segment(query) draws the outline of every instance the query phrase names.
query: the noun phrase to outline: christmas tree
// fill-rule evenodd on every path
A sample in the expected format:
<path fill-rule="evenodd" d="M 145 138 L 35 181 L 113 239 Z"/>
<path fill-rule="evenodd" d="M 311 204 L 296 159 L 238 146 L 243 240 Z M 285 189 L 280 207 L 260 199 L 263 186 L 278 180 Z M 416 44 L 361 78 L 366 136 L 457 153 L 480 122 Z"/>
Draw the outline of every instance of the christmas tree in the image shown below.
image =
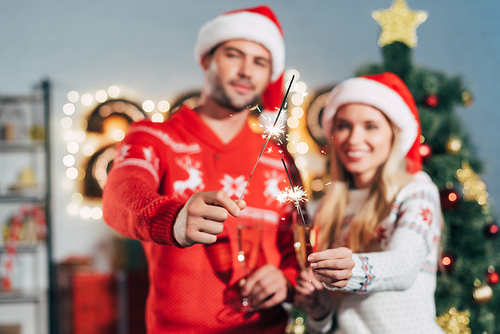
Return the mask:
<path fill-rule="evenodd" d="M 356 75 L 361 75 L 392 72 L 400 76 L 412 92 L 418 107 L 422 127 L 421 152 L 423 159 L 423 170 L 429 174 L 440 191 L 445 225 L 443 229 L 437 287 L 435 294 L 437 321 L 447 333 L 500 333 L 500 325 L 495 311 L 500 310 L 500 290 L 498 270 L 500 266 L 500 253 L 499 226 L 491 209 L 488 205 L 486 187 L 479 177 L 483 169 L 468 135 L 455 110 L 457 105 L 469 106 L 472 102 L 472 95 L 465 87 L 461 78 L 430 69 L 416 66 L 412 61 L 412 50 L 417 44 L 416 27 L 427 19 L 427 12 L 410 10 L 404 0 L 395 0 L 390 9 L 373 12 L 373 17 L 383 28 L 378 42 L 383 55 L 383 64 L 369 64 L 356 71 Z M 302 327 L 303 315 L 295 311 L 295 327 Z M 293 326 L 288 328 L 293 333 Z M 316 138 L 319 145 L 323 143 Z M 326 93 L 321 91 L 323 98 Z"/>

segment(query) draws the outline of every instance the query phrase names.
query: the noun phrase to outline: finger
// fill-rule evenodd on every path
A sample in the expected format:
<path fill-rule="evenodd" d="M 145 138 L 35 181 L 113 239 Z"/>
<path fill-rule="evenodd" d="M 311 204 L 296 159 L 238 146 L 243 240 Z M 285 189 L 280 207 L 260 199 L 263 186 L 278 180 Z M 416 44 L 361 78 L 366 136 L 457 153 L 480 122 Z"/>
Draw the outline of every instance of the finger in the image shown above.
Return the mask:
<path fill-rule="evenodd" d="M 189 225 L 185 231 L 185 236 L 186 240 L 195 241 L 193 242 L 199 243 L 201 237 L 203 242 L 207 242 L 211 243 L 216 241 L 212 238 L 206 239 L 204 234 L 208 235 L 212 235 L 215 237 L 216 234 L 221 234 L 224 228 L 224 224 L 212 221 L 197 217 L 192 217 L 189 222 Z"/>
<path fill-rule="evenodd" d="M 198 243 L 203 244 L 212 244 L 216 242 L 217 241 L 217 237 L 215 235 L 199 231 L 198 231 L 193 234 L 189 236 L 186 233 L 186 240 L 192 244 Z"/>
<path fill-rule="evenodd" d="M 212 191 L 203 193 L 204 195 L 204 199 L 206 204 L 211 205 L 220 206 L 227 210 L 232 216 L 238 217 L 241 213 L 241 211 L 237 204 L 225 193 L 219 190 L 217 191 Z"/>
<path fill-rule="evenodd" d="M 347 280 L 351 278 L 353 273 L 349 270 L 337 270 L 323 269 L 319 269 L 314 271 L 315 274 L 321 276 L 328 277 L 334 280 Z"/>
<path fill-rule="evenodd" d="M 299 284 L 299 282 L 307 282 L 312 286 L 310 287 L 313 291 L 314 289 L 319 290 L 323 290 L 323 286 L 321 282 L 316 279 L 311 268 L 302 271 L 297 279 L 297 284 Z"/>
<path fill-rule="evenodd" d="M 246 282 L 241 291 L 242 296 L 248 296 L 253 290 L 255 285 L 263 278 L 267 276 L 273 275 L 272 274 L 273 269 L 277 269 L 276 268 L 270 265 L 264 265 L 255 271 L 248 277 Z"/>
<path fill-rule="evenodd" d="M 255 307 L 255 309 L 259 310 L 260 309 L 265 309 L 270 308 L 280 303 L 285 300 L 286 296 L 286 292 L 279 291 L 273 295 L 272 296 L 272 297 L 264 301 Z"/>
<path fill-rule="evenodd" d="M 311 281 L 311 279 L 314 279 L 313 271 L 312 268 L 309 267 L 301 273 L 301 278 L 307 281 Z"/>
<path fill-rule="evenodd" d="M 319 280 L 318 281 L 312 272 L 311 275 L 311 280 L 310 278 L 309 282 L 313 288 L 313 289 L 318 290 L 323 290 L 324 288 L 322 284 Z"/>
<path fill-rule="evenodd" d="M 202 224 L 198 227 L 199 231 L 199 232 L 203 232 L 209 234 L 216 235 L 222 233 L 224 229 L 224 224 L 208 220 L 204 220 Z"/>
<path fill-rule="evenodd" d="M 268 275 L 258 281 L 251 293 L 251 297 L 253 301 L 254 305 L 260 305 L 277 294 L 279 296 L 283 296 L 285 299 L 287 294 L 288 288 L 286 279 L 282 276 L 281 271 L 271 276 Z"/>
<path fill-rule="evenodd" d="M 315 290 L 315 287 L 309 284 L 310 285 L 296 285 L 295 290 L 302 295 L 307 296 L 309 296 L 313 294 Z"/>
<path fill-rule="evenodd" d="M 233 201 L 238 205 L 238 207 L 241 209 L 239 210 L 243 210 L 246 206 L 246 202 L 242 199 L 238 200 Z"/>
<path fill-rule="evenodd" d="M 312 271 L 309 269 L 305 270 L 302 270 L 300 273 L 299 277 L 296 279 L 300 280 L 309 281 L 312 276 Z"/>
<path fill-rule="evenodd" d="M 315 272 L 315 275 L 318 280 L 322 282 L 330 285 L 335 283 L 338 282 L 346 282 L 347 285 L 348 280 L 352 277 L 352 273 L 349 271 L 320 270 L 317 272 Z"/>
<path fill-rule="evenodd" d="M 211 220 L 217 222 L 224 222 L 228 217 L 228 211 L 222 207 L 210 205 L 206 205 L 205 209 L 202 215 L 202 217 L 206 219 L 207 220 Z"/>
<path fill-rule="evenodd" d="M 307 276 L 309 276 L 305 279 L 299 276 L 297 279 L 297 283 L 296 287 L 298 288 L 302 288 L 306 289 L 310 291 L 313 291 L 317 289 L 321 289 L 322 288 L 322 284 L 316 279 L 312 273 L 308 273 Z"/>
<path fill-rule="evenodd" d="M 310 254 L 308 258 L 308 261 L 312 263 L 325 260 L 332 259 L 340 259 L 345 258 L 352 257 L 352 251 L 349 249 L 345 247 L 339 247 L 341 248 L 329 249 L 323 251 Z"/>
<path fill-rule="evenodd" d="M 345 270 L 350 270 L 352 269 L 354 265 L 354 261 L 350 258 L 331 258 L 329 259 L 322 260 L 315 262 L 311 263 L 311 267 L 313 271 L 317 271 L 318 269 L 322 269 Z"/>

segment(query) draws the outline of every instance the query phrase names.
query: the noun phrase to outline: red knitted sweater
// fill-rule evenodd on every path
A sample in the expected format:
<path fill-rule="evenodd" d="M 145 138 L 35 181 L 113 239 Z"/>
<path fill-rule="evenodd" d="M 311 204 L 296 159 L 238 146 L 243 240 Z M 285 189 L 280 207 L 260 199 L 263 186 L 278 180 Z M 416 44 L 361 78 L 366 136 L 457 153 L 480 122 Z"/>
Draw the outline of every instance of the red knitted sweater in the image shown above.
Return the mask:
<path fill-rule="evenodd" d="M 149 263 L 150 289 L 147 303 L 146 322 L 149 333 L 283 333 L 287 316 L 281 306 L 255 313 L 236 312 L 228 303 L 228 299 L 235 294 L 235 285 L 245 275 L 241 265 L 237 260 L 238 247 L 237 224 L 246 221 L 257 221 L 263 223 L 260 263 L 269 263 L 279 268 L 294 285 L 298 270 L 293 244 L 293 232 L 290 225 L 290 218 L 294 208 L 292 204 L 281 204 L 275 199 L 278 192 L 289 186 L 285 171 L 279 157 L 267 154 L 263 155 L 247 188 L 244 198 L 247 204 L 240 218 L 229 217 L 224 224 L 225 228 L 215 244 L 208 246 L 197 244 L 183 249 L 173 238 L 173 224 L 178 213 L 186 201 L 196 191 L 223 190 L 234 199 L 239 198 L 265 141 L 261 135 L 255 133 L 246 125 L 229 144 L 223 144 L 193 110 L 184 107 L 163 124 L 144 121 L 133 124 L 124 140 L 118 147 L 113 167 L 109 174 L 103 196 L 104 220 L 112 227 L 125 236 L 141 240 Z M 285 156 L 295 184 L 300 184 L 300 177 L 290 157 Z M 280 148 L 271 142 L 267 145 L 275 152 Z"/>

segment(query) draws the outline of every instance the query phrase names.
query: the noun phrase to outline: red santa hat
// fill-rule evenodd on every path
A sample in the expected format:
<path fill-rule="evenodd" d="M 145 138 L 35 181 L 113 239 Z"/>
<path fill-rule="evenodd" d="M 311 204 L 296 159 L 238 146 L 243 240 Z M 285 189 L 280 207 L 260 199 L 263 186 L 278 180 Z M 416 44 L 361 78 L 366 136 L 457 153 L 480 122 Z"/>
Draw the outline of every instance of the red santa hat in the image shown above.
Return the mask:
<path fill-rule="evenodd" d="M 266 110 L 273 111 L 281 106 L 283 95 L 283 75 L 285 67 L 285 46 L 283 32 L 280 23 L 278 19 L 270 7 L 262 5 L 257 7 L 234 10 L 224 13 L 203 25 L 198 33 L 198 37 L 194 52 L 195 57 L 199 64 L 205 55 L 216 46 L 226 41 L 236 39 L 242 39 L 252 41 L 263 45 L 270 53 L 272 57 L 272 70 L 271 81 L 264 93 L 262 99 Z"/>
<path fill-rule="evenodd" d="M 399 131 L 400 145 L 400 150 L 406 161 L 408 173 L 415 173 L 421 170 L 420 139 L 421 130 L 417 106 L 411 93 L 403 81 L 396 75 L 389 72 L 380 74 L 363 76 L 348 79 L 335 86 L 329 95 L 322 116 L 322 127 L 325 135 L 330 141 L 333 122 L 334 117 L 338 109 L 347 104 L 352 103 L 360 103 L 372 106 L 383 112 L 388 119 L 396 126 Z"/>

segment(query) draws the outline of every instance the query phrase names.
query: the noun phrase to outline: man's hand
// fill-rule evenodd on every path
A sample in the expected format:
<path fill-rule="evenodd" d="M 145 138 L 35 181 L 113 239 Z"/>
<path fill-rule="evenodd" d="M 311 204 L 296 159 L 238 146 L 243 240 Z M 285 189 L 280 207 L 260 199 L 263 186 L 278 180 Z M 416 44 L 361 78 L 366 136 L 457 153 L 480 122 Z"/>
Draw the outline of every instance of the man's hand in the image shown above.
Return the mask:
<path fill-rule="evenodd" d="M 235 217 L 239 216 L 242 209 L 246 208 L 246 203 L 242 200 L 237 203 L 234 201 L 222 191 L 210 191 L 206 192 L 195 193 L 191 196 L 179 213 L 174 225 L 174 230 L 173 232 L 175 240 L 182 246 L 187 247 L 197 243 L 206 244 L 212 244 L 216 242 L 218 234 L 222 233 L 224 227 L 223 222 L 228 218 L 230 214 Z"/>
<path fill-rule="evenodd" d="M 341 247 L 340 248 L 330 249 L 309 255 L 308 260 L 311 264 L 311 267 L 316 278 L 328 286 L 340 288 L 345 287 L 352 276 L 352 269 L 354 268 L 355 264 L 352 258 L 352 252 L 349 248 Z"/>
<path fill-rule="evenodd" d="M 295 288 L 294 303 L 295 307 L 301 310 L 310 316 L 318 320 L 324 319 L 329 313 L 332 307 L 332 303 L 323 286 L 314 276 L 310 268 L 302 271 L 297 280 L 297 284 Z"/>
<path fill-rule="evenodd" d="M 272 307 L 282 302 L 287 298 L 288 288 L 288 281 L 281 270 L 270 264 L 266 264 L 255 271 L 245 280 L 240 281 L 241 289 L 241 295 L 244 297 L 249 297 L 251 301 L 251 309 L 255 311 Z"/>

